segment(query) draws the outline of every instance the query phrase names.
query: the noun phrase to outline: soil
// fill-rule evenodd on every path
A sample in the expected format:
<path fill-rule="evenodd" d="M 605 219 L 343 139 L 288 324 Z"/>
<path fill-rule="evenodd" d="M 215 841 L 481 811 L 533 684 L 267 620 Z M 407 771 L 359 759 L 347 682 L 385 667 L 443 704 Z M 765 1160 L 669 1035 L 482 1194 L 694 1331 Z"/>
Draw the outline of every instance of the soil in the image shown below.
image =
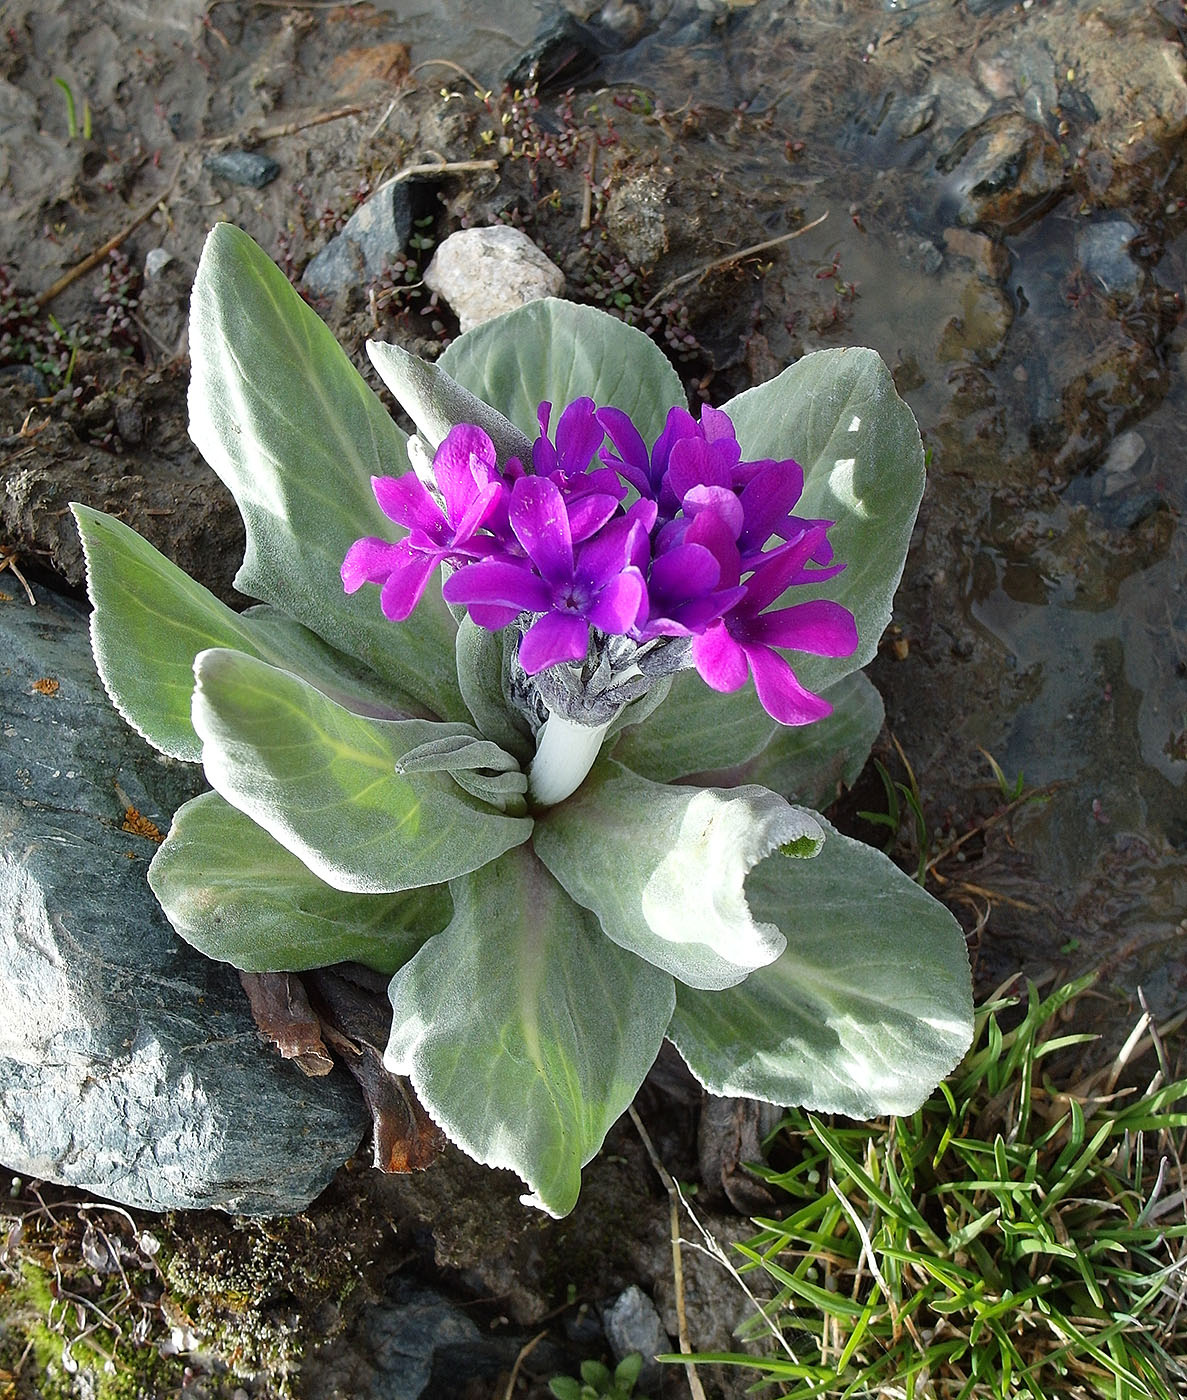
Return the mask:
<path fill-rule="evenodd" d="M 831 0 L 788 6 L 608 5 L 531 43 L 536 11 L 509 3 L 497 26 L 455 4 L 434 22 L 364 5 L 168 0 L 95 8 L 75 0 L 7 0 L 0 43 L 0 476 L 0 541 L 31 585 L 83 590 L 82 558 L 66 504 L 76 499 L 117 514 L 228 602 L 243 543 L 235 505 L 188 441 L 185 303 L 204 235 L 217 218 L 244 226 L 293 278 L 382 180 L 410 166 L 494 160 L 495 169 L 418 177 L 416 247 L 371 286 L 349 288 L 319 309 L 361 368 L 368 335 L 435 354 L 457 324 L 419 282 L 433 244 L 459 226 L 516 222 L 566 271 L 570 295 L 618 310 L 650 331 L 673 357 L 693 397 L 718 403 L 821 344 L 873 343 L 919 416 L 931 457 L 929 487 L 891 630 L 870 673 L 887 699 L 888 729 L 875 754 L 896 779 L 917 783 L 929 833 L 930 885 L 967 927 L 982 995 L 1018 973 L 1060 981 L 1093 966 L 1103 975 L 1091 1015 L 1114 1041 L 1132 1025 L 1140 986 L 1164 1016 L 1182 1004 L 1187 900 L 1187 600 L 1183 589 L 1187 495 L 1178 452 L 1187 400 L 1181 323 L 1187 194 L 1175 151 L 1187 127 L 1180 7 L 1098 3 L 934 5 Z M 203 1216 L 154 1223 L 173 1265 L 157 1291 L 213 1350 L 186 1362 L 209 1393 L 330 1394 L 342 1348 L 358 1347 L 363 1306 L 401 1269 L 445 1287 L 491 1329 L 527 1335 L 556 1316 L 640 1282 L 675 1329 L 666 1198 L 632 1129 L 620 1123 L 567 1222 L 543 1222 L 518 1205 L 516 1185 L 450 1154 L 424 1177 L 383 1179 L 352 1163 L 300 1226 L 277 1228 L 274 1255 L 290 1265 L 261 1342 L 235 1356 L 235 1268 L 260 1254 L 259 1226 Z M 697 1144 L 700 1097 L 661 1076 L 641 1106 L 670 1168 L 701 1183 L 702 1210 L 718 1239 L 743 1237 L 755 1202 L 717 1123 Z M 690 1287 L 689 1324 L 698 1348 L 730 1347 L 740 1294 L 699 1258 Z M 272 156 L 281 174 L 260 189 L 233 184 L 206 166 L 210 155 L 243 148 Z M 1083 228 L 1128 219 L 1118 290 L 1084 252 Z M 833 818 L 874 843 L 885 834 L 858 816 L 885 803 L 873 765 Z M 1137 465 L 1110 475 L 1110 451 L 1136 428 Z M 1023 783 L 1016 800 L 993 779 L 984 751 Z M 301 1338 L 305 1367 L 291 1383 L 283 1336 Z M 503 78 L 534 58 L 539 91 Z M 921 856 L 905 827 L 897 854 L 911 868 Z M 112 247 L 59 291 L 62 276 Z M 688 1393 L 675 1368 L 662 1393 Z M 350 1238 L 349 1260 L 326 1246 Z"/>

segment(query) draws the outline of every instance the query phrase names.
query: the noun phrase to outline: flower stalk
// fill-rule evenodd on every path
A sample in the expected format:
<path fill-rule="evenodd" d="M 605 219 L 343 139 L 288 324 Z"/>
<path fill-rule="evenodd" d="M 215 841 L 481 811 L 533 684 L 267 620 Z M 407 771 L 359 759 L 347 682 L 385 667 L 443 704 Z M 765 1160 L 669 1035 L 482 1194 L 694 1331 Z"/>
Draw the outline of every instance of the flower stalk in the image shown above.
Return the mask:
<path fill-rule="evenodd" d="M 576 723 L 551 709 L 537 736 L 537 750 L 530 766 L 528 777 L 528 796 L 533 805 L 540 807 L 555 805 L 571 795 L 581 784 L 597 759 L 604 738 L 613 720 L 593 726 Z"/>

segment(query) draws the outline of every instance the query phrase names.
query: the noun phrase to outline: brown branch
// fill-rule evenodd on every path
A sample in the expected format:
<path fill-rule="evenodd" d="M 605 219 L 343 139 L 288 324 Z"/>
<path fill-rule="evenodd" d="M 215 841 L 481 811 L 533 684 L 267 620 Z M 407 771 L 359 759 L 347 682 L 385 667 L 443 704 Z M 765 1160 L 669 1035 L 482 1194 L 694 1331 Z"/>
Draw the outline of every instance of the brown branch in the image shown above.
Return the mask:
<path fill-rule="evenodd" d="M 175 185 L 181 166 L 179 159 L 164 191 L 154 196 L 150 202 L 146 203 L 127 225 L 60 277 L 45 291 L 36 298 L 37 308 L 44 308 L 79 278 L 91 270 L 111 252 L 117 248 L 133 233 L 167 200 Z"/>
<path fill-rule="evenodd" d="M 709 272 L 729 265 L 739 260 L 771 249 L 799 237 L 824 222 L 828 215 L 827 210 L 819 218 L 787 234 L 752 245 L 711 261 L 669 282 L 645 303 L 643 310 L 648 311 L 658 302 L 680 286 L 704 276 Z"/>

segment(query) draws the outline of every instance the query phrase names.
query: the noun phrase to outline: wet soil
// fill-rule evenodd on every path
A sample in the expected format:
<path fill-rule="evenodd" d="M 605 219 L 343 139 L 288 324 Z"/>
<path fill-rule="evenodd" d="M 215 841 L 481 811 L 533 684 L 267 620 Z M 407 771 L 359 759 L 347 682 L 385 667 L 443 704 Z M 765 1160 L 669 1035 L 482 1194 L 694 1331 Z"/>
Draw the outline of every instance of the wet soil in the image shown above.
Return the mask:
<path fill-rule="evenodd" d="M 0 29 L 0 266 L 0 540 L 32 583 L 82 588 L 81 558 L 65 503 L 74 498 L 118 514 L 229 602 L 242 539 L 233 504 L 186 436 L 185 300 L 204 236 L 216 218 L 243 225 L 294 278 L 373 188 L 407 166 L 493 160 L 494 169 L 419 177 L 418 248 L 371 286 L 350 288 L 318 307 L 361 366 L 363 339 L 376 334 L 433 354 L 457 325 L 418 284 L 432 244 L 457 227 L 496 221 L 520 224 L 565 269 L 570 296 L 616 309 L 657 336 L 697 397 L 718 403 L 820 345 L 870 344 L 884 355 L 919 419 L 929 453 L 929 484 L 891 629 L 871 673 L 887 700 L 888 726 L 876 754 L 894 778 L 916 784 L 927 824 L 926 851 L 904 822 L 897 853 L 964 922 L 982 994 L 1016 974 L 1060 979 L 1098 968 L 1102 980 L 1081 1014 L 1115 1040 L 1133 1024 L 1140 988 L 1158 1016 L 1179 1010 L 1187 993 L 1187 649 L 1184 282 L 1187 271 L 1187 189 L 1178 156 L 1187 123 L 1182 7 L 1120 0 L 959 0 L 616 4 L 544 17 L 529 3 L 444 3 L 410 17 L 391 7 L 166 0 L 94 8 L 72 0 L 8 0 Z M 578 1213 L 558 1225 L 525 1217 L 512 1186 L 451 1156 L 428 1176 L 387 1183 L 348 1172 L 310 1218 L 357 1235 L 360 1200 L 397 1224 L 395 1236 L 362 1232 L 356 1259 L 370 1286 L 401 1265 L 424 1271 L 524 1328 L 555 1312 L 572 1283 L 577 1304 L 639 1280 L 671 1318 L 666 1202 L 635 1140 L 624 1129 L 593 1168 Z M 697 1177 L 696 1105 L 651 1104 L 663 1151 Z M 272 156 L 281 173 L 261 189 L 232 184 L 205 164 L 211 155 L 244 148 Z M 886 834 L 857 815 L 886 803 L 872 764 L 837 818 L 875 843 Z M 728 1346 L 729 1302 L 708 1282 L 695 1345 Z M 174 1222 L 177 1251 L 218 1256 L 223 1225 Z M 718 1177 L 704 1188 L 717 1231 L 744 1227 Z M 325 1336 L 350 1337 L 365 1288 L 327 1323 Z M 56 292 L 57 280 L 111 241 L 118 250 Z M 4 573 L 2 606 L 24 605 L 21 587 Z M 280 1382 L 268 1374 L 234 1383 L 266 1395 Z M 313 1290 L 302 1327 L 326 1301 Z"/>

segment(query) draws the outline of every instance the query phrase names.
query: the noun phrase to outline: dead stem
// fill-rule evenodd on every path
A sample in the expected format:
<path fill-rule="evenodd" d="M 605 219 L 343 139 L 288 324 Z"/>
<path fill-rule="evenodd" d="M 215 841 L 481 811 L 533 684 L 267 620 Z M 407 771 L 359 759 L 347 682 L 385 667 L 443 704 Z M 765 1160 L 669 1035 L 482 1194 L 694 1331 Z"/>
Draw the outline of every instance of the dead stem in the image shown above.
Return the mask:
<path fill-rule="evenodd" d="M 175 166 L 164 191 L 157 194 L 141 208 L 129 223 L 90 254 L 60 277 L 45 291 L 36 298 L 38 308 L 44 308 L 78 279 L 97 265 L 105 257 L 117 248 L 164 204 L 172 192 L 181 168 L 181 158 Z"/>
<path fill-rule="evenodd" d="M 503 1394 L 502 1400 L 512 1400 L 514 1389 L 522 1364 L 535 1347 L 547 1336 L 547 1330 L 540 1332 L 522 1347 L 517 1355 L 508 1381 Z"/>
<path fill-rule="evenodd" d="M 650 298 L 642 309 L 647 311 L 677 288 L 689 282 L 700 278 L 712 271 L 729 265 L 742 259 L 771 249 L 799 237 L 824 222 L 828 215 L 827 211 L 817 219 L 790 233 L 752 245 L 711 261 L 669 282 Z"/>
<path fill-rule="evenodd" d="M 673 1279 L 680 1351 L 684 1356 L 691 1356 L 692 1350 L 688 1335 L 685 1307 L 683 1270 L 679 1224 L 679 1207 L 681 1199 L 678 1187 L 664 1166 L 633 1104 L 628 1111 L 648 1155 L 668 1195 L 673 1266 Z M 707 1400 L 694 1364 L 690 1361 L 685 1361 L 686 1377 L 694 1400 Z"/>

